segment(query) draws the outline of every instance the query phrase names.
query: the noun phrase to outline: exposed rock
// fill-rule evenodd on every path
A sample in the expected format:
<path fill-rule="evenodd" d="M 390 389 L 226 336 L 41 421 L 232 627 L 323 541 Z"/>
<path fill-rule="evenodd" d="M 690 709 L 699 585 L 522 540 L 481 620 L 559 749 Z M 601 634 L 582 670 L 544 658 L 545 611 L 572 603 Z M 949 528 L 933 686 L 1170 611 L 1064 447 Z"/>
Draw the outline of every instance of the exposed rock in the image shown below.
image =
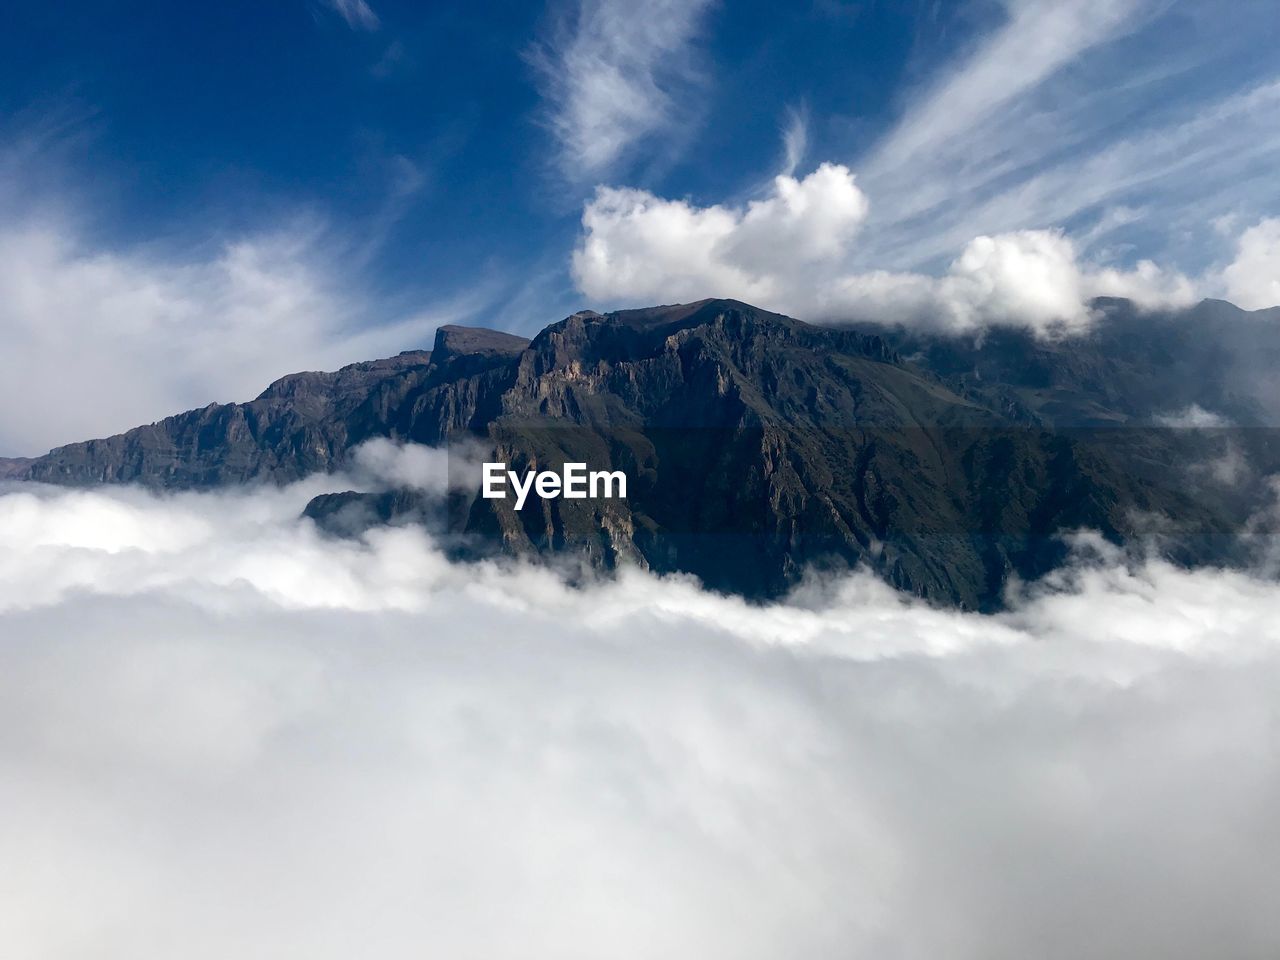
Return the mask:
<path fill-rule="evenodd" d="M 1010 576 L 1035 577 L 1062 560 L 1062 532 L 1088 526 L 1121 543 L 1145 537 L 1158 517 L 1166 551 L 1182 563 L 1231 562 L 1241 555 L 1236 531 L 1260 496 L 1259 486 L 1222 487 L 1194 482 L 1188 466 L 1213 455 L 1220 438 L 1153 426 L 1160 413 L 1198 403 L 1255 427 L 1265 422 L 1267 379 L 1241 376 L 1240 336 L 1205 332 L 1228 305 L 1210 305 L 1160 319 L 1139 318 L 1124 301 L 1102 301 L 1099 329 L 1081 340 L 1044 343 L 1022 334 L 991 332 L 981 341 L 813 326 L 726 299 L 609 313 L 580 312 L 546 328 L 531 341 L 500 332 L 449 326 L 438 331 L 433 351 L 282 378 L 248 404 L 212 405 L 107 439 L 63 447 L 24 465 L 5 467 L 9 474 L 56 483 L 135 482 L 162 488 L 200 487 L 254 480 L 284 481 L 342 467 L 351 448 L 372 436 L 439 445 L 468 439 L 518 472 L 576 462 L 627 472 L 630 482 L 627 500 L 539 500 L 517 513 L 510 501 L 454 496 L 441 520 L 470 553 L 493 549 L 521 555 L 572 554 L 601 569 L 632 562 L 655 570 L 693 572 L 714 588 L 760 597 L 777 595 L 813 567 L 867 564 L 902 589 L 942 602 L 986 609 L 999 604 Z M 439 520 L 442 503 L 404 490 L 381 494 L 336 494 L 315 500 L 306 512 L 330 528 L 347 533 L 372 523 Z M 1262 464 L 1277 460 L 1268 431 L 1253 433 L 1247 451 Z M 1269 360 L 1275 335 L 1249 354 Z"/>

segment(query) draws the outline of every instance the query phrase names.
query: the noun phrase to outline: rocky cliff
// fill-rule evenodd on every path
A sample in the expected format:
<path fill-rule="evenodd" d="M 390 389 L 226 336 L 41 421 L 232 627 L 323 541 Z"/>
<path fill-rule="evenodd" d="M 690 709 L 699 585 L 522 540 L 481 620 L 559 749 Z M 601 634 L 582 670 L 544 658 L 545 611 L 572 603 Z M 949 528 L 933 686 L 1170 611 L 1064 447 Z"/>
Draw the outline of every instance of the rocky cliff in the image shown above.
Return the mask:
<path fill-rule="evenodd" d="M 1206 317 L 1230 307 L 1211 305 L 1153 322 L 1122 301 L 1101 302 L 1098 331 L 1074 342 L 1044 343 L 1022 334 L 992 333 L 982 339 L 865 332 L 807 324 L 734 301 L 717 300 L 604 314 L 580 312 L 548 327 L 532 340 L 494 331 L 444 326 L 430 351 L 283 378 L 247 404 L 211 405 L 106 439 L 70 445 L 6 468 L 8 475 L 59 484 L 129 483 L 179 490 L 258 480 L 279 483 L 344 466 L 353 447 L 375 436 L 440 446 L 466 441 L 519 470 L 578 461 L 626 472 L 631 481 L 627 500 L 545 500 L 516 513 L 510 502 L 455 495 L 450 505 L 454 542 L 463 553 L 572 554 L 605 569 L 624 563 L 695 574 L 712 587 L 756 597 L 776 596 L 812 568 L 867 564 L 902 589 L 945 603 L 981 608 L 997 606 L 1011 577 L 1036 577 L 1062 560 L 1062 532 L 1087 526 L 1120 543 L 1152 536 L 1180 563 L 1231 562 L 1241 556 L 1237 531 L 1260 501 L 1262 484 L 1198 482 L 1194 468 L 1240 440 L 1162 426 L 1164 412 L 1198 403 L 1255 429 L 1244 435 L 1259 478 L 1275 458 L 1268 429 L 1267 353 L 1256 342 L 1204 348 Z M 376 520 L 420 519 L 426 507 L 419 495 L 394 491 L 380 496 L 332 495 L 312 503 L 308 513 L 323 523 L 361 503 Z"/>

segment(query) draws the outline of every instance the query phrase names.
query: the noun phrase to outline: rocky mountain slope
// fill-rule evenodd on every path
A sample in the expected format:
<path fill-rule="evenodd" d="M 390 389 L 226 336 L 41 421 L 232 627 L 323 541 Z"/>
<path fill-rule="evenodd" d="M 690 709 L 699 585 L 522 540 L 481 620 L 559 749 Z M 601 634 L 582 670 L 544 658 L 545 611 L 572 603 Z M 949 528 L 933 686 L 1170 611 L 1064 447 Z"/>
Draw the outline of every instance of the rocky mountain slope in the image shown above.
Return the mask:
<path fill-rule="evenodd" d="M 284 482 L 344 466 L 353 447 L 375 436 L 440 446 L 466 441 L 518 470 L 584 460 L 594 469 L 622 469 L 630 480 L 627 500 L 541 500 L 516 513 L 510 500 L 485 500 L 463 490 L 448 503 L 451 543 L 459 553 L 570 554 L 605 569 L 623 563 L 696 574 L 712 587 L 756 597 L 776 596 L 811 568 L 866 563 L 903 589 L 945 603 L 985 609 L 997 606 L 1011 577 L 1036 577 L 1062 560 L 1062 532 L 1087 526 L 1120 543 L 1158 534 L 1164 550 L 1181 563 L 1233 562 L 1242 556 L 1237 531 L 1262 501 L 1264 475 L 1276 467 L 1271 366 L 1280 356 L 1274 318 L 1213 302 L 1163 317 L 1140 316 L 1126 301 L 1099 302 L 1099 328 L 1085 338 L 1049 343 L 1019 333 L 990 332 L 980 339 L 818 327 L 726 299 L 605 314 L 580 312 L 548 327 L 531 341 L 496 331 L 444 326 L 430 351 L 282 378 L 249 403 L 211 405 L 106 439 L 77 443 L 4 468 L 8 476 L 61 484 L 136 483 L 172 490 L 254 481 Z M 375 520 L 420 519 L 431 506 L 409 490 L 378 495 L 334 494 L 314 502 L 307 512 L 326 524 L 361 507 Z M 1205 431 L 1169 427 L 1178 411 L 1195 407 L 1230 420 L 1234 427 Z M 1228 482 L 1214 473 L 1214 464 L 1230 454 L 1251 465 Z"/>

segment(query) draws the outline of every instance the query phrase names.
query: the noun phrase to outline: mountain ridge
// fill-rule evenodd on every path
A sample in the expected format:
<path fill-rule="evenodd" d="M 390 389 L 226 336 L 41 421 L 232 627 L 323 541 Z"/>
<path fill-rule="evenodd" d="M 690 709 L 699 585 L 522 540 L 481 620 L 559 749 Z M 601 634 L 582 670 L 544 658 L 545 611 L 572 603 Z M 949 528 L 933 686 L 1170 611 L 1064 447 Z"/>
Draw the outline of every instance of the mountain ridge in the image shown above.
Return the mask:
<path fill-rule="evenodd" d="M 246 482 L 282 483 L 343 468 L 353 448 L 373 437 L 435 445 L 477 441 L 517 469 L 580 460 L 629 471 L 635 492 L 624 502 L 549 501 L 517 514 L 505 502 L 474 498 L 450 505 L 450 527 L 461 555 L 569 553 L 605 570 L 623 563 L 695 574 L 712 587 L 759 598 L 783 593 L 814 566 L 869 565 L 902 589 L 945 603 L 980 608 L 998 607 L 1010 579 L 1039 576 L 1063 559 L 1062 532 L 1090 526 L 1118 543 L 1147 536 L 1142 517 L 1159 517 L 1192 533 L 1166 540 L 1169 555 L 1183 563 L 1237 562 L 1234 534 L 1257 504 L 1258 489 L 1190 489 L 1178 466 L 1216 455 L 1214 437 L 1151 426 L 1172 407 L 1201 405 L 1243 426 L 1266 426 L 1273 401 L 1266 371 L 1280 344 L 1267 321 L 1244 347 L 1230 330 L 1208 337 L 1199 329 L 1237 308 L 1211 301 L 1154 319 L 1124 301 L 1099 301 L 1100 329 L 1076 341 L 1041 341 L 1019 332 L 987 331 L 981 340 L 879 327 L 874 331 L 810 324 L 733 300 L 715 299 L 606 313 L 582 311 L 549 325 L 531 339 L 483 328 L 444 326 L 430 349 L 277 379 L 249 403 L 209 405 L 107 438 L 71 444 L 24 461 L 0 461 L 0 477 L 75 485 L 137 483 L 159 489 L 196 489 Z M 308 516 L 336 530 L 362 510 L 367 522 L 421 520 L 431 509 L 417 493 L 392 491 L 387 495 L 335 494 L 309 506 Z M 1268 432 L 1249 437 L 1247 454 L 1268 470 L 1277 454 Z"/>

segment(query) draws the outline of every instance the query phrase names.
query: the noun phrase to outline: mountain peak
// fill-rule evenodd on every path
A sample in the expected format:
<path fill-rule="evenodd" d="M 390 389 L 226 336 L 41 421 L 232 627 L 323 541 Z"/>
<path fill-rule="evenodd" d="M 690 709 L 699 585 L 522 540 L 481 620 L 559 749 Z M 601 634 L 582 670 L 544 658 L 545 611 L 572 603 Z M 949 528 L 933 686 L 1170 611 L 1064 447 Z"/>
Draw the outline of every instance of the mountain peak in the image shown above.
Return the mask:
<path fill-rule="evenodd" d="M 441 365 L 456 357 L 478 355 L 486 358 L 515 356 L 526 348 L 530 341 L 526 338 L 493 329 L 448 324 L 437 328 L 432 355 L 435 365 Z"/>
<path fill-rule="evenodd" d="M 725 313 L 734 312 L 758 318 L 777 320 L 789 324 L 798 324 L 802 322 L 737 300 L 725 298 L 708 298 L 692 302 L 613 311 L 605 316 L 608 321 L 639 329 L 651 329 L 668 326 L 690 326 L 705 322 Z"/>

